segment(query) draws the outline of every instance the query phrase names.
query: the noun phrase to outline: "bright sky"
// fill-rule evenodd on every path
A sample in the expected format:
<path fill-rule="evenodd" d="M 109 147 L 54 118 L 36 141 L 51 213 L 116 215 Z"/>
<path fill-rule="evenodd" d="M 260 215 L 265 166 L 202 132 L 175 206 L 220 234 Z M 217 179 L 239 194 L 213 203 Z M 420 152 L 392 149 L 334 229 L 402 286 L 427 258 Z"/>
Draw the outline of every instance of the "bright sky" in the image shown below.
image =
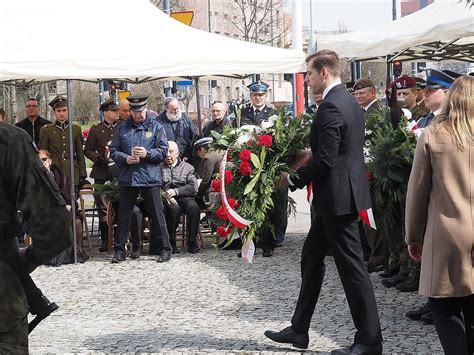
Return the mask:
<path fill-rule="evenodd" d="M 313 17 L 313 27 L 318 31 L 332 31 L 340 29 L 338 23 L 340 23 L 350 31 L 355 31 L 369 29 L 371 26 L 383 24 L 392 21 L 392 0 L 292 0 L 295 1 L 302 1 L 302 5 L 303 13 L 302 22 L 304 26 L 309 26 L 310 22 L 310 1 L 312 1 Z M 397 0 L 397 4 L 401 1 Z M 399 9 L 397 14 L 399 17 Z"/>

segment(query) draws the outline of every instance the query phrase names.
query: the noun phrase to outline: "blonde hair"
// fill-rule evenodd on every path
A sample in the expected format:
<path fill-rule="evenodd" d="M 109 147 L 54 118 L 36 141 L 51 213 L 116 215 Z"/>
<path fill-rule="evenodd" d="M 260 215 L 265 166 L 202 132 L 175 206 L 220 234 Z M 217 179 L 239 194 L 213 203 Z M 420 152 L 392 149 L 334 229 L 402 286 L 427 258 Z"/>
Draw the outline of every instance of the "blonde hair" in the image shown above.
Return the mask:
<path fill-rule="evenodd" d="M 453 142 L 459 151 L 463 151 L 466 147 L 474 141 L 474 77 L 464 75 L 455 80 L 448 92 L 446 97 L 443 103 L 441 112 L 433 123 L 435 125 L 442 125 L 451 135 Z"/>

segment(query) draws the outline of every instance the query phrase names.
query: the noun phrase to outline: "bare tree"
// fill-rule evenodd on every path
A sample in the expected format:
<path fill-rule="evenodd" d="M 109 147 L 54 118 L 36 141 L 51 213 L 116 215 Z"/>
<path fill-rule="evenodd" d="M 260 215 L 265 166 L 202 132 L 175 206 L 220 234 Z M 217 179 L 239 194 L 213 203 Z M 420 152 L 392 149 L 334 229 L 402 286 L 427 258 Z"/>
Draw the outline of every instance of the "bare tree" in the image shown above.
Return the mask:
<path fill-rule="evenodd" d="M 98 118 L 99 105 L 98 86 L 97 84 L 88 83 L 79 81 L 72 81 L 72 100 L 74 120 L 79 122 L 82 124 L 86 123 L 89 121 L 96 121 Z"/>
<path fill-rule="evenodd" d="M 236 0 L 232 2 L 230 12 L 234 16 L 228 20 L 235 26 L 236 31 L 244 41 L 275 45 L 281 47 L 285 45 L 284 37 L 292 24 L 283 20 L 283 7 L 286 1 L 284 0 Z"/>

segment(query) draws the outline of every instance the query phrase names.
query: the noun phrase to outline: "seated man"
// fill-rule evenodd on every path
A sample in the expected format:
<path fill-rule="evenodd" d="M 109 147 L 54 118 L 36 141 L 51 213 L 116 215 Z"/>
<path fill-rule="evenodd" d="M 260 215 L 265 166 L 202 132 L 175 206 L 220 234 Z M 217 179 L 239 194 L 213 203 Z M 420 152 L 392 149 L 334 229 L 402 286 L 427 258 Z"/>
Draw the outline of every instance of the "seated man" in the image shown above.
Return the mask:
<path fill-rule="evenodd" d="M 205 200 L 207 200 L 209 190 L 213 176 L 219 172 L 220 163 L 226 151 L 224 150 L 210 150 L 214 140 L 210 137 L 206 137 L 198 140 L 194 143 L 195 151 L 196 156 L 200 157 L 201 161 L 199 169 L 199 176 L 202 180 L 199 185 L 197 194 L 195 199 L 201 208 L 206 208 Z"/>
<path fill-rule="evenodd" d="M 200 209 L 194 198 L 197 192 L 197 183 L 193 166 L 183 161 L 179 157 L 179 148 L 175 141 L 169 141 L 168 154 L 165 159 L 160 165 L 162 174 L 163 189 L 166 200 L 164 206 L 164 211 L 166 218 L 170 242 L 173 254 L 179 253 L 176 244 L 176 230 L 178 226 L 180 216 L 184 211 L 187 221 L 187 228 L 188 250 L 191 253 L 196 253 L 200 251 L 196 239 L 199 225 L 200 213 Z"/>

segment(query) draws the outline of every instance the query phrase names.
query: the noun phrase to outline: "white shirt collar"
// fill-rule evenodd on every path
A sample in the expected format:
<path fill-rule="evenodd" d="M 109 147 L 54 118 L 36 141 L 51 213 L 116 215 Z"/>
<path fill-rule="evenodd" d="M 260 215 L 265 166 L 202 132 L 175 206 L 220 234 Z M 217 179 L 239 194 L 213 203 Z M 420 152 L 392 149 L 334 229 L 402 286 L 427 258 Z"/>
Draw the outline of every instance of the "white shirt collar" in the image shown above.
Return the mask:
<path fill-rule="evenodd" d="M 256 108 L 256 107 L 252 105 L 254 114 L 256 109 L 257 110 L 258 109 L 260 113 L 264 108 L 266 106 L 264 105 L 259 108 Z"/>
<path fill-rule="evenodd" d="M 440 114 L 442 110 L 441 106 L 439 109 L 433 112 L 434 116 L 436 116 Z"/>
<path fill-rule="evenodd" d="M 365 108 L 364 106 L 364 110 L 367 111 L 372 104 L 377 101 L 377 98 L 374 99 L 374 100 L 369 103 Z"/>
<path fill-rule="evenodd" d="M 322 100 L 324 100 L 326 96 L 332 88 L 342 83 L 340 79 L 336 79 L 336 80 L 326 87 L 326 88 L 323 92 L 322 96 Z"/>

